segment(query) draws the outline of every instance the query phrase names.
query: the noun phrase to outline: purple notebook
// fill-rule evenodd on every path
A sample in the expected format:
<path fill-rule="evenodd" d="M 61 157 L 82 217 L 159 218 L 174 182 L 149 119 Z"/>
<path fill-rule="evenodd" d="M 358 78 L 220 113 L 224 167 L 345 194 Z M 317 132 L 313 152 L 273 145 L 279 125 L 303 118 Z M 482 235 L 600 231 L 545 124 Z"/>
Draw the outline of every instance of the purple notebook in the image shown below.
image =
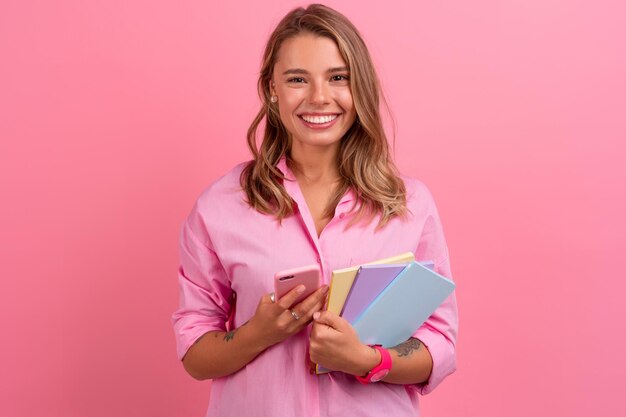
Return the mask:
<path fill-rule="evenodd" d="M 401 271 L 405 268 L 406 264 L 383 264 L 379 265 L 365 265 L 360 267 L 345 301 L 341 316 L 349 322 L 352 323 L 366 308 L 393 280 Z"/>

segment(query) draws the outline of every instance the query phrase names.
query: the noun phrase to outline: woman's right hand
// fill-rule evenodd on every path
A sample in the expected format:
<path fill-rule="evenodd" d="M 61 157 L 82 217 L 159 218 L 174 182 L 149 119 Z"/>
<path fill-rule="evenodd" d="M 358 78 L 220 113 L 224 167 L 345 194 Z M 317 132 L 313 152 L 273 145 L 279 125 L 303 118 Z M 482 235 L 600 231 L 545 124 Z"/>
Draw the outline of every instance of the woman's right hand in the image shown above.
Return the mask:
<path fill-rule="evenodd" d="M 260 342 L 267 347 L 271 346 L 284 340 L 300 331 L 304 328 L 311 322 L 314 313 L 321 310 L 325 302 L 328 286 L 324 285 L 317 290 L 298 304 L 293 304 L 306 289 L 303 285 L 299 285 L 290 291 L 274 303 L 269 294 L 265 294 L 261 299 L 258 305 L 254 316 L 249 320 L 247 325 L 254 329 L 258 336 Z"/>

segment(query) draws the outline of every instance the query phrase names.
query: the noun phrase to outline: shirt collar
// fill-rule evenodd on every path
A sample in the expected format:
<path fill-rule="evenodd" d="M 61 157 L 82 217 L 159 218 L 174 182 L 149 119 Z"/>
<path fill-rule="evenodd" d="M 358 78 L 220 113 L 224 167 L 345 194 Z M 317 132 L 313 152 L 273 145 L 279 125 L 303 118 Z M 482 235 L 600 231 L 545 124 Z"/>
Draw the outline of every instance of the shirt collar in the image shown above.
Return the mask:
<path fill-rule="evenodd" d="M 295 177 L 293 173 L 290 169 L 287 164 L 287 160 L 286 156 L 283 155 L 280 159 L 276 166 L 276 168 L 280 170 L 283 174 L 284 175 L 286 180 L 292 181 L 296 181 Z"/>

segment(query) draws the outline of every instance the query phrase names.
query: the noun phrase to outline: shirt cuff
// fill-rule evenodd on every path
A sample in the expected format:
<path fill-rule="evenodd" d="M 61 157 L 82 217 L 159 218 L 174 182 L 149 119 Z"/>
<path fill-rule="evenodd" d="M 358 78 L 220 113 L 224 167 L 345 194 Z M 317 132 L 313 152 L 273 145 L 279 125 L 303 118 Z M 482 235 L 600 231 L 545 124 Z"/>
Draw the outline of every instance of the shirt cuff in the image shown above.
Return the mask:
<path fill-rule="evenodd" d="M 213 323 L 207 323 L 206 317 L 199 318 L 195 320 L 190 317 L 176 317 L 176 314 L 172 320 L 174 324 L 174 331 L 176 336 L 177 354 L 179 360 L 182 360 L 191 346 L 202 336 L 208 332 L 215 331 L 225 331 L 223 325 L 217 320 Z M 199 319 L 204 323 L 198 324 Z"/>
<path fill-rule="evenodd" d="M 422 395 L 428 394 L 438 386 L 445 378 L 456 370 L 456 357 L 455 348 L 452 342 L 439 332 L 432 329 L 427 323 L 416 331 L 412 337 L 419 339 L 428 350 L 432 358 L 433 365 L 431 373 L 428 380 L 423 383 L 414 385 L 418 392 Z"/>

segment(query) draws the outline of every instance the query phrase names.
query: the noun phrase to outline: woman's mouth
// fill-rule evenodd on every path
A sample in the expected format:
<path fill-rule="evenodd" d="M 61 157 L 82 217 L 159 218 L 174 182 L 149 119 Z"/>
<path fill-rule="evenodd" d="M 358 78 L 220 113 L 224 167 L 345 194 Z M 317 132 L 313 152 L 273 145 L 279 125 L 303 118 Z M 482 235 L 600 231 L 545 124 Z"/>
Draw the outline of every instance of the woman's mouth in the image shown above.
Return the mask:
<path fill-rule="evenodd" d="M 332 114 L 318 115 L 306 114 L 302 114 L 298 116 L 303 122 L 304 125 L 310 128 L 317 129 L 324 129 L 329 127 L 333 125 L 341 114 Z"/>

